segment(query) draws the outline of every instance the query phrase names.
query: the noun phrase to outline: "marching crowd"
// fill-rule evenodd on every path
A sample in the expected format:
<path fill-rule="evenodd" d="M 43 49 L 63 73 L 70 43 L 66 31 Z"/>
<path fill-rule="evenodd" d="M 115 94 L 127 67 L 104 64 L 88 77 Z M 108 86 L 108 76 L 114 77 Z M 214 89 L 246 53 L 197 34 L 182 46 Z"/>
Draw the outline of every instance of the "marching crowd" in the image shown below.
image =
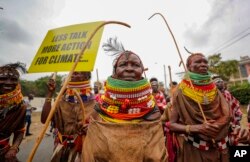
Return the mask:
<path fill-rule="evenodd" d="M 55 133 L 53 154 L 51 158 L 51 162 L 74 162 L 78 161 L 89 162 L 144 162 L 167 162 L 189 162 L 193 161 L 200 162 L 229 162 L 229 146 L 236 146 L 240 143 L 250 145 L 250 139 L 249 128 L 245 128 L 240 125 L 242 114 L 239 101 L 228 91 L 223 80 L 218 76 L 213 76 L 208 71 L 208 60 L 202 53 L 195 53 L 189 56 L 186 62 L 187 72 L 180 83 L 172 82 L 168 93 L 161 88 L 157 78 L 150 79 L 143 77 L 145 69 L 140 57 L 136 53 L 124 49 L 122 45 L 118 47 L 111 43 L 115 41 L 109 41 L 103 45 L 105 51 L 113 53 L 116 57 L 113 63 L 113 72 L 106 80 L 104 84 L 98 81 L 94 83 L 94 93 L 92 93 L 91 82 L 91 72 L 81 71 L 74 71 L 63 95 L 60 99 L 52 119 Z M 20 84 L 20 71 L 26 72 L 24 64 L 16 63 L 0 66 L 0 162 L 14 162 L 18 161 L 16 156 L 25 133 L 30 136 L 29 128 L 31 120 L 32 107 L 28 104 L 34 96 L 30 95 L 29 100 L 24 101 Z M 49 79 L 47 85 L 47 94 L 41 116 L 41 122 L 45 123 L 51 110 L 53 95 L 55 91 L 56 83 L 54 79 Z M 250 111 L 248 111 L 248 122 L 250 122 Z M 10 137 L 13 133 L 12 143 L 10 143 Z M 76 96 L 76 92 L 80 95 L 80 99 Z"/>

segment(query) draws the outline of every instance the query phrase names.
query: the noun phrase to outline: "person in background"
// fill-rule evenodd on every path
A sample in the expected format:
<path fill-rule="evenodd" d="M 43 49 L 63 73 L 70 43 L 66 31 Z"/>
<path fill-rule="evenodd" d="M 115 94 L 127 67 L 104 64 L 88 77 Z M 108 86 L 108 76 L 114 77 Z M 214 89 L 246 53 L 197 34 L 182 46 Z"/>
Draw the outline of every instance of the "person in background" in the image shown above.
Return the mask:
<path fill-rule="evenodd" d="M 225 83 L 220 76 L 213 76 L 212 80 L 213 79 L 217 87 L 223 95 L 226 100 L 227 101 L 229 105 L 232 118 L 232 120 L 230 122 L 230 129 L 232 129 L 232 133 L 236 127 L 241 127 L 240 122 L 242 118 L 242 114 L 243 114 L 240 108 L 240 102 L 228 91 L 226 85 L 225 87 Z M 231 136 L 231 142 L 234 142 L 234 136 Z"/>
<path fill-rule="evenodd" d="M 158 107 L 160 110 L 160 111 L 162 115 L 166 107 L 166 100 L 164 95 L 159 89 L 158 79 L 153 77 L 153 78 L 150 79 L 150 83 L 153 91 L 153 95 L 156 101 L 156 103 Z"/>
<path fill-rule="evenodd" d="M 27 127 L 26 125 L 26 131 L 25 136 L 29 136 L 33 134 L 31 133 L 30 132 L 30 126 L 32 122 L 32 111 L 36 110 L 36 108 L 31 106 L 31 100 L 35 99 L 34 98 L 34 95 L 33 94 L 29 94 L 27 99 L 24 100 L 27 107 L 26 110 L 26 115 L 25 119 Z"/>
<path fill-rule="evenodd" d="M 94 81 L 94 88 L 95 100 L 98 102 L 100 99 L 100 97 L 102 93 L 102 88 L 103 86 L 101 82 L 100 81 L 96 81 L 95 83 Z"/>
<path fill-rule="evenodd" d="M 159 82 L 159 91 L 161 91 L 164 95 L 165 99 L 167 100 L 168 96 L 168 89 L 166 88 L 164 88 L 164 86 L 163 82 Z M 167 102 L 168 102 L 169 101 L 167 101 Z"/>
<path fill-rule="evenodd" d="M 171 114 L 173 110 L 173 96 L 177 88 L 178 84 L 177 82 L 173 81 L 172 80 L 172 84 L 169 85 L 170 88 L 168 92 L 168 96 L 166 100 L 167 102 L 166 108 L 164 111 L 164 112 L 161 117 L 162 122 L 164 131 L 164 135 L 166 136 L 166 146 L 168 153 L 168 162 L 175 162 L 176 158 L 176 153 L 178 148 L 179 150 L 179 143 L 177 139 L 175 138 L 179 138 L 171 131 L 170 132 L 169 126 L 170 122 L 169 122 Z"/>
<path fill-rule="evenodd" d="M 19 150 L 19 146 L 22 142 L 25 130 L 25 119 L 26 105 L 24 102 L 22 92 L 21 94 L 20 76 L 19 72 L 25 73 L 26 69 L 24 63 L 19 63 L 7 64 L 0 67 L 0 162 L 17 162 L 19 161 L 16 156 Z M 12 140 L 9 139 L 12 134 L 14 135 Z"/>
<path fill-rule="evenodd" d="M 81 157 L 82 149 L 83 138 L 86 134 L 86 124 L 88 123 L 88 119 L 90 115 L 94 109 L 95 101 L 94 96 L 91 92 L 91 87 L 90 82 L 91 76 L 91 72 L 79 71 L 75 71 L 72 75 L 63 96 L 61 96 L 60 100 L 57 106 L 52 120 L 55 128 L 55 134 L 54 149 L 52 157 L 50 162 L 60 162 L 64 161 L 71 162 L 79 161 Z M 56 83 L 54 79 L 50 79 L 48 82 L 48 93 L 44 103 L 42 112 L 41 117 L 41 122 L 45 123 L 51 109 L 51 105 L 52 97 L 56 87 Z M 81 106 L 80 102 L 74 92 L 74 90 L 78 92 L 84 105 L 84 111 Z M 83 110 L 85 114 L 85 119 L 83 119 Z"/>
<path fill-rule="evenodd" d="M 177 152 L 177 162 L 185 162 L 189 161 L 204 162 L 204 161 L 229 162 L 229 149 L 227 145 L 229 141 L 230 128 L 231 115 L 229 106 L 222 94 L 217 88 L 211 77 L 211 75 L 208 71 L 208 61 L 204 55 L 200 53 L 196 53 L 189 56 L 186 64 L 188 71 L 182 80 L 173 98 L 173 110 L 170 116 L 170 120 L 169 127 L 171 131 L 179 135 L 184 135 L 185 142 L 180 142 L 182 149 Z M 239 142 L 246 142 L 248 139 L 248 132 L 243 129 L 237 132 L 237 137 L 235 140 Z"/>

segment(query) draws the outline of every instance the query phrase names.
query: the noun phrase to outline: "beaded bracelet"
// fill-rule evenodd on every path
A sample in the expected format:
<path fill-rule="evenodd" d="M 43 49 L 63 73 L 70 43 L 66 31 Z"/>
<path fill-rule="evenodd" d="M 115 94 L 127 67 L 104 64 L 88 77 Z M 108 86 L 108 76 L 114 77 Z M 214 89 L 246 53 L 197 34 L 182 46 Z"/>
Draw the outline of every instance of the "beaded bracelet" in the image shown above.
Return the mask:
<path fill-rule="evenodd" d="M 190 125 L 186 125 L 185 130 L 187 134 L 190 134 Z"/>

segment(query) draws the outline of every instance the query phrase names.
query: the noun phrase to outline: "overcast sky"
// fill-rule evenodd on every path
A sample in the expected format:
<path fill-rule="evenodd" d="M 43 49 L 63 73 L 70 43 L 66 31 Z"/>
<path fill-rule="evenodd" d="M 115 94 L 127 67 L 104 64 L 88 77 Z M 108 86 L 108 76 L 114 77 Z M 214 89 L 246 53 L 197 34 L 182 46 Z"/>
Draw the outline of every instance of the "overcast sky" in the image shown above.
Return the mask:
<path fill-rule="evenodd" d="M 101 46 L 110 37 L 117 37 L 123 44 L 126 50 L 130 50 L 138 54 L 141 58 L 145 67 L 150 69 L 146 72 L 147 78 L 156 77 L 161 81 L 164 81 L 164 70 L 163 65 L 166 65 L 167 79 L 167 85 L 169 82 L 169 75 L 167 66 L 171 65 L 173 80 L 181 80 L 175 73 L 183 71 L 183 68 L 178 66 L 180 60 L 172 38 L 163 20 L 160 16 L 156 16 L 149 20 L 148 19 L 153 13 L 158 12 L 162 13 L 166 18 L 175 36 L 184 60 L 189 56 L 182 47 L 186 46 L 191 52 L 202 52 L 207 56 L 217 52 L 221 52 L 223 60 L 234 59 L 239 60 L 241 56 L 250 56 L 250 35 L 250 23 L 249 19 L 250 11 L 250 0 L 184 0 L 0 0 L 0 65 L 12 62 L 20 61 L 26 63 L 28 69 L 48 30 L 69 25 L 99 21 L 106 21 L 113 20 L 125 22 L 131 25 L 131 29 L 116 25 L 109 25 L 105 26 L 95 66 L 99 72 L 99 78 L 103 80 L 112 73 L 112 62 L 113 58 L 105 54 Z M 26 74 L 21 77 L 28 80 L 33 80 L 45 75 L 43 72 L 38 74 Z M 96 71 L 94 71 L 92 80 L 96 80 Z"/>

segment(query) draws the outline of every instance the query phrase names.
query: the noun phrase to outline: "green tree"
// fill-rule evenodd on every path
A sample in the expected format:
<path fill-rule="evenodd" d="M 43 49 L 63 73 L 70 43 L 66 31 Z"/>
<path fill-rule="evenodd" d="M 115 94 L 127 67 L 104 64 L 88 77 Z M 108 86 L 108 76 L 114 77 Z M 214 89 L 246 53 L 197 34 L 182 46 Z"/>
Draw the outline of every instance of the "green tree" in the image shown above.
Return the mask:
<path fill-rule="evenodd" d="M 220 52 L 219 54 L 215 54 L 208 57 L 209 69 L 210 72 L 217 74 L 221 76 L 223 80 L 228 81 L 229 81 L 231 75 L 232 75 L 238 72 L 238 61 L 236 60 L 230 60 L 224 61 L 220 60 L 222 59 Z"/>
<path fill-rule="evenodd" d="M 31 93 L 35 95 L 33 96 L 40 97 L 45 97 L 47 93 L 47 85 L 46 85 L 50 77 L 51 76 L 44 76 L 46 77 L 42 77 L 34 81 L 21 80 L 21 84 L 22 90 L 23 95 L 26 96 Z M 56 92 L 60 91 L 61 86 L 62 82 L 62 75 L 57 75 L 56 80 Z"/>

